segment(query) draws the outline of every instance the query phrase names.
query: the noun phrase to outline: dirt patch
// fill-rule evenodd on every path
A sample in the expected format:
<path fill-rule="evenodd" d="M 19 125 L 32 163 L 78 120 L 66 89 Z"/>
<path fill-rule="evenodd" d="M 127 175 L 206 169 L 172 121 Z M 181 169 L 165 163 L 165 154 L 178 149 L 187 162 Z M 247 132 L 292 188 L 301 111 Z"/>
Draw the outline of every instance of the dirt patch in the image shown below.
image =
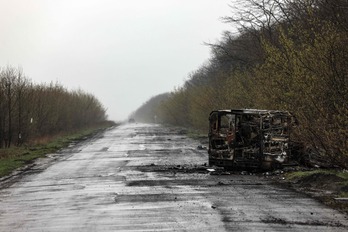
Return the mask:
<path fill-rule="evenodd" d="M 348 179 L 339 176 L 343 171 L 333 170 L 331 174 L 329 170 L 314 170 L 300 167 L 280 170 L 275 170 L 271 172 L 264 172 L 236 170 L 229 170 L 227 171 L 219 167 L 210 167 L 205 164 L 199 165 L 162 165 L 150 164 L 152 165 L 139 167 L 143 172 L 154 172 L 171 173 L 174 175 L 179 173 L 184 174 L 193 174 L 191 173 L 214 175 L 220 176 L 225 175 L 240 175 L 251 176 L 253 175 L 265 178 L 283 186 L 284 187 L 293 189 L 298 192 L 303 193 L 316 199 L 328 206 L 348 214 Z M 216 185 L 225 185 L 224 181 L 219 181 Z"/>
<path fill-rule="evenodd" d="M 348 179 L 339 176 L 339 173 L 344 173 L 344 171 L 336 171 L 318 170 L 313 171 L 301 172 L 294 172 L 286 173 L 282 174 L 282 178 L 275 178 L 274 180 L 279 183 L 284 184 L 289 187 L 295 190 L 306 194 L 316 199 L 332 208 L 336 209 L 347 214 L 348 214 Z M 343 175 L 344 177 L 347 175 Z"/>
<path fill-rule="evenodd" d="M 267 218 L 261 220 L 261 221 L 268 224 L 272 224 L 291 225 L 308 225 L 312 226 L 335 227 L 345 227 L 341 223 L 333 221 L 331 222 L 324 222 L 313 220 L 315 221 L 300 222 L 302 221 L 288 221 L 285 219 L 273 217 L 269 217 Z"/>
<path fill-rule="evenodd" d="M 145 166 L 137 166 L 136 168 L 144 172 L 149 172 L 168 173 L 172 173 L 173 175 L 178 174 L 204 174 L 220 176 L 229 175 L 264 175 L 261 173 L 255 173 L 237 170 L 225 170 L 224 168 L 220 167 L 211 167 L 206 165 L 208 164 L 205 163 L 201 165 L 192 164 L 184 165 L 157 165 L 153 163 L 152 164 Z"/>
<path fill-rule="evenodd" d="M 332 192 L 337 192 L 341 190 L 341 186 L 338 184 L 345 181 L 345 179 L 333 174 L 321 173 L 316 173 L 302 178 L 298 181 L 295 183 L 300 187 L 318 189 L 324 190 Z"/>

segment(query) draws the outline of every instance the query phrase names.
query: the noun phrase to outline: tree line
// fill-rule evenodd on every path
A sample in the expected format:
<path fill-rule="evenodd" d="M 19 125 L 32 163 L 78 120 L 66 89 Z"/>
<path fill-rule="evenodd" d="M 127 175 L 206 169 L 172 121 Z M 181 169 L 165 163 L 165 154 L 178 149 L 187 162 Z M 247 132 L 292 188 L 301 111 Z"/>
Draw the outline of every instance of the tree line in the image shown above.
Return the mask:
<path fill-rule="evenodd" d="M 188 79 L 183 86 L 171 92 L 168 98 L 157 104 L 151 106 L 162 122 L 207 131 L 207 118 L 210 111 L 215 109 L 250 108 L 287 110 L 293 113 L 299 122 L 298 126 L 294 129 L 293 138 L 303 143 L 305 147 L 319 155 L 328 163 L 344 168 L 348 168 L 348 94 L 347 86 L 348 68 L 348 0 L 245 0 L 240 2 L 239 8 L 232 6 L 239 12 L 232 16 L 224 17 L 222 21 L 238 28 L 238 33 L 230 32 L 224 32 L 221 39 L 216 44 L 208 44 L 211 48 L 211 56 L 208 62 L 190 74 Z"/>
<path fill-rule="evenodd" d="M 96 97 L 81 90 L 69 91 L 58 83 L 42 84 L 35 84 L 28 78 L 24 74 L 21 68 L 8 67 L 0 68 L 0 148 L 7 148 L 13 145 L 19 146 L 25 143 L 29 143 L 39 138 L 53 136 L 61 133 L 72 132 L 84 128 L 86 128 L 106 120 L 106 110 Z"/>

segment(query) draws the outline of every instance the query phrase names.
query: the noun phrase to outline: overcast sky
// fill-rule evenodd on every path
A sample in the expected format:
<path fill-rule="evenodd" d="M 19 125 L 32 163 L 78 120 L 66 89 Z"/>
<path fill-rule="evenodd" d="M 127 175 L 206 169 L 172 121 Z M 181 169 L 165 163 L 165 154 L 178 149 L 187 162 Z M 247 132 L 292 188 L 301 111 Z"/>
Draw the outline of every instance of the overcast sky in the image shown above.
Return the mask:
<path fill-rule="evenodd" d="M 36 83 L 43 83 L 58 82 L 69 89 L 81 89 L 96 96 L 104 105 L 111 120 L 124 120 L 143 103 L 152 97 L 161 93 L 173 91 L 175 87 L 182 86 L 189 73 L 195 70 L 210 58 L 210 48 L 204 45 L 204 42 L 215 42 L 220 38 L 223 31 L 231 29 L 229 25 L 222 23 L 220 18 L 231 15 L 231 8 L 227 5 L 232 4 L 233 0 L 0 0 L 0 68 L 8 65 L 22 68 L 27 77 Z"/>

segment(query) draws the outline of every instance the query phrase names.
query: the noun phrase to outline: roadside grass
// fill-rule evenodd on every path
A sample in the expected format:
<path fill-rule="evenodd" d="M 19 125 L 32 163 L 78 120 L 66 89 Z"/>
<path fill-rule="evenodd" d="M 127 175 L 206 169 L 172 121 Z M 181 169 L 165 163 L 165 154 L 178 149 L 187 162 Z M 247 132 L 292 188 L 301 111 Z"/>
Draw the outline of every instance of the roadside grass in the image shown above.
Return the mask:
<path fill-rule="evenodd" d="M 316 169 L 318 170 L 302 171 L 298 171 L 286 173 L 285 176 L 286 180 L 291 182 L 294 187 L 302 192 L 303 191 L 313 196 L 318 199 L 323 203 L 329 206 L 339 210 L 348 214 L 348 202 L 346 198 L 348 198 L 348 170 L 322 169 Z"/>
<path fill-rule="evenodd" d="M 287 173 L 287 176 L 286 174 L 287 179 L 291 180 L 292 181 L 298 181 L 303 178 L 317 173 L 321 173 L 324 171 L 317 169 L 319 170 L 303 171 L 298 171 Z"/>
<path fill-rule="evenodd" d="M 14 146 L 9 148 L 0 149 L 0 177 L 3 177 L 12 173 L 14 170 L 34 162 L 34 160 L 41 157 L 45 157 L 46 154 L 54 153 L 63 148 L 67 147 L 70 143 L 81 141 L 86 139 L 97 133 L 114 125 L 116 125 L 112 123 L 106 123 L 94 127 L 88 128 L 78 131 L 74 133 L 42 138 L 41 139 L 37 139 L 30 144 L 24 144 L 18 148 Z"/>
<path fill-rule="evenodd" d="M 204 134 L 197 131 L 189 131 L 187 135 L 189 137 L 193 139 L 194 139 L 198 140 L 207 138 L 209 136 L 206 134 Z"/>
<path fill-rule="evenodd" d="M 318 170 L 303 171 L 299 171 L 287 173 L 286 177 L 290 180 L 294 181 L 298 181 L 306 177 L 308 177 L 312 176 L 316 174 L 329 175 L 333 175 L 343 179 L 346 181 L 348 181 L 348 171 L 344 170 L 336 170 L 328 169 L 330 170 L 324 169 L 316 169 Z"/>
<path fill-rule="evenodd" d="M 195 140 L 200 141 L 200 143 L 207 146 L 208 144 L 208 135 L 207 133 L 203 133 L 202 131 L 195 130 L 189 129 L 191 130 L 188 130 L 186 135 L 190 138 Z"/>

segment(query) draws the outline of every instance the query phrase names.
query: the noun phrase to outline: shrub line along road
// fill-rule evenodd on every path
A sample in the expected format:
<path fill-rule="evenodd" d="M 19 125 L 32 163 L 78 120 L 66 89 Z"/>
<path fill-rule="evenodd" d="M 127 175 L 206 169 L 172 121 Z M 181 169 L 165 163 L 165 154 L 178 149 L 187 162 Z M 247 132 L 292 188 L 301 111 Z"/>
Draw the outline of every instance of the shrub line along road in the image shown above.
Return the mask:
<path fill-rule="evenodd" d="M 211 175 L 202 166 L 207 160 L 207 150 L 197 150 L 198 143 L 188 138 L 177 130 L 149 124 L 127 124 L 109 130 L 90 140 L 40 160 L 20 178 L 11 184 L 1 182 L 0 199 L 0 231 L 211 231 L 348 231 L 348 221 L 345 215 L 324 206 L 314 200 L 296 192 L 274 185 L 266 177 L 233 174 L 229 175 Z"/>

